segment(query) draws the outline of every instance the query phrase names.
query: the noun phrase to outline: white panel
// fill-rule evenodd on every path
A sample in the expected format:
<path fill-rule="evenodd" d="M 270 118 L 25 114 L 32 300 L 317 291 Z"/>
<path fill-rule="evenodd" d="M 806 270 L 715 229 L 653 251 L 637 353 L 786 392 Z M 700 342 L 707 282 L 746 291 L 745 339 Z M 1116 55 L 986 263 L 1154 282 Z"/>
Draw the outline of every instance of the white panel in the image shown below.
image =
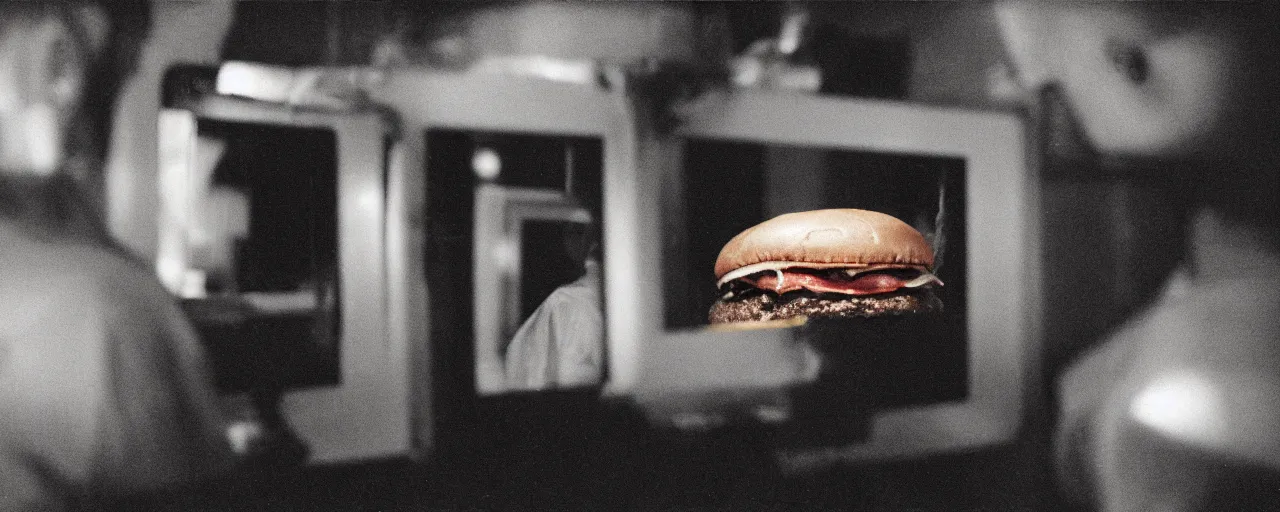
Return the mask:
<path fill-rule="evenodd" d="M 583 209 L 574 206 L 562 191 L 513 187 L 485 184 L 475 190 L 475 204 L 473 260 L 473 319 L 476 360 L 476 385 L 478 393 L 493 394 L 507 390 L 502 350 L 504 333 L 513 331 L 519 325 L 520 275 L 522 228 L 524 220 L 550 220 L 590 222 L 590 214 Z"/>
<path fill-rule="evenodd" d="M 690 114 L 680 132 L 683 137 L 757 142 L 762 144 L 963 158 L 967 177 L 967 215 L 970 397 L 967 401 L 887 411 L 874 417 L 871 437 L 866 443 L 782 455 L 784 465 L 800 468 L 838 459 L 886 459 L 968 448 L 1011 441 L 1022 417 L 1040 312 L 1036 291 L 1037 266 L 1035 182 L 1026 161 L 1027 147 L 1022 120 L 1014 114 L 955 110 L 874 100 L 853 100 L 795 94 L 746 91 L 710 96 L 687 109 Z M 710 392 L 729 385 L 778 385 L 803 381 L 800 368 L 783 375 L 795 356 L 786 351 L 794 346 L 782 334 L 743 336 L 734 348 L 724 350 L 724 334 L 662 331 L 662 289 L 656 277 L 661 270 L 659 200 L 650 193 L 663 186 L 651 177 L 660 173 L 638 173 L 628 185 L 637 188 L 638 211 L 630 212 L 640 242 L 634 268 L 653 279 L 637 281 L 630 328 L 611 340 L 611 346 L 643 362 L 641 368 L 611 381 L 614 393 L 663 389 Z M 712 346 L 724 357 L 741 349 L 769 355 L 767 362 L 732 359 L 732 364 L 703 364 L 699 374 L 674 376 L 665 366 L 683 361 L 714 361 L 715 355 L 690 345 Z M 744 378 L 742 369 L 760 373 L 760 379 Z M 672 157 L 646 155 L 649 163 Z"/>
<path fill-rule="evenodd" d="M 641 189 L 635 182 L 636 173 L 632 172 L 635 159 L 626 96 L 594 86 L 552 82 L 523 77 L 478 73 L 455 73 L 407 69 L 397 69 L 389 72 L 368 91 L 373 101 L 394 111 L 399 119 L 405 140 L 419 145 L 429 129 L 469 130 L 485 132 L 520 133 L 594 137 L 603 140 L 604 163 L 602 175 L 606 334 L 609 339 L 620 338 L 636 324 L 635 301 L 632 286 L 644 276 L 635 264 L 644 242 L 635 236 L 633 225 L 625 220 L 632 218 L 640 211 L 636 197 Z M 482 332 L 492 332 L 494 328 L 486 319 L 476 318 L 477 351 L 493 343 L 481 339 Z M 625 378 L 626 372 L 615 369 L 616 349 L 610 342 L 610 380 Z M 494 289 L 487 276 L 475 276 L 477 291 Z M 493 359 L 488 357 L 487 369 L 478 369 L 478 376 L 494 374 Z M 479 383 L 482 390 L 502 389 L 498 382 Z"/>
<path fill-rule="evenodd" d="M 392 347 L 405 347 L 408 354 L 404 383 L 407 387 L 415 456 L 425 453 L 433 447 L 431 381 L 431 350 L 427 335 L 430 326 L 427 311 L 427 285 L 424 266 L 425 242 L 425 176 L 422 170 L 422 140 L 414 138 L 394 143 L 388 156 L 386 226 L 386 289 L 388 320 L 387 324 L 388 338 Z"/>
<path fill-rule="evenodd" d="M 187 233 L 192 221 L 189 201 L 191 170 L 195 157 L 197 136 L 195 116 L 190 111 L 171 109 L 160 110 L 157 122 L 159 133 L 159 162 L 158 187 L 160 191 L 156 222 L 157 228 L 156 267 L 158 278 L 170 293 L 179 296 L 189 266 Z"/>
<path fill-rule="evenodd" d="M 379 116 L 333 116 L 328 120 L 338 136 L 339 250 L 341 310 L 341 384 L 335 388 L 315 388 L 286 393 L 282 406 L 291 424 L 312 447 L 312 460 L 319 463 L 407 454 L 412 447 L 407 370 L 411 354 L 405 340 L 389 337 L 385 259 L 386 241 L 383 172 L 383 122 Z"/>
<path fill-rule="evenodd" d="M 405 126 L 413 136 L 421 136 L 421 130 L 428 128 L 592 136 L 600 137 L 616 130 L 615 106 L 606 92 L 596 87 L 552 82 L 495 74 L 429 72 L 420 70 L 398 69 L 390 73 L 370 91 L 373 100 L 394 110 L 404 121 Z"/>
<path fill-rule="evenodd" d="M 286 391 L 281 406 L 288 423 L 311 448 L 311 462 L 320 464 L 413 454 L 415 434 L 411 429 L 416 410 L 429 408 L 429 404 L 411 404 L 410 366 L 415 360 L 415 328 L 426 328 L 412 321 L 403 309 L 393 308 L 388 299 L 397 298 L 397 306 L 419 303 L 425 290 L 399 280 L 393 287 L 387 276 L 393 270 L 398 277 L 415 270 L 405 263 L 404 253 L 420 246 L 420 240 L 402 228 L 409 220 L 406 204 L 416 199 L 399 194 L 389 195 L 384 180 L 384 140 L 390 128 L 381 114 L 307 111 L 225 97 L 206 97 L 197 107 L 196 117 L 223 121 L 333 130 L 337 144 L 339 285 L 341 324 L 339 385 Z M 386 173 L 401 183 L 414 180 L 401 173 Z M 395 229 L 395 236 L 389 235 L 389 227 Z"/>

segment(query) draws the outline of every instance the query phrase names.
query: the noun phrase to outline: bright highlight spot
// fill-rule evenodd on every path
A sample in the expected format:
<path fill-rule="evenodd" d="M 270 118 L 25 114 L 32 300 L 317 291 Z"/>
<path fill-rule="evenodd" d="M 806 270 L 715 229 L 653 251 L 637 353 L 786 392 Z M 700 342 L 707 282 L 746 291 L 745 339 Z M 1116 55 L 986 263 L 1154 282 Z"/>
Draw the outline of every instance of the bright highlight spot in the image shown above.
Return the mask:
<path fill-rule="evenodd" d="M 249 421 L 238 421 L 227 427 L 227 437 L 231 445 L 233 451 L 238 454 L 248 454 L 253 447 L 254 443 L 260 439 L 265 435 L 265 431 L 260 423 Z"/>
<path fill-rule="evenodd" d="M 284 102 L 288 100 L 294 79 L 294 72 L 286 68 L 243 62 L 227 62 L 220 65 L 215 87 L 217 94 L 240 96 L 270 102 Z"/>
<path fill-rule="evenodd" d="M 472 161 L 472 166 L 473 170 L 477 176 L 487 181 L 491 181 L 498 177 L 501 170 L 501 160 L 497 152 L 490 148 L 480 148 L 475 151 Z"/>
<path fill-rule="evenodd" d="M 157 275 L 159 279 L 170 293 L 177 294 L 181 291 L 185 272 L 185 267 L 182 261 L 177 257 L 171 254 L 162 254 L 157 259 L 156 265 Z"/>
<path fill-rule="evenodd" d="M 381 207 L 382 191 L 376 188 L 371 187 L 359 192 L 356 198 L 358 206 L 362 209 L 372 211 L 378 211 Z"/>
<path fill-rule="evenodd" d="M 1223 403 L 1218 391 L 1195 374 L 1181 374 L 1162 378 L 1153 382 L 1136 395 L 1131 403 L 1129 413 L 1134 420 L 1174 439 L 1185 441 L 1217 444 L 1226 434 L 1227 424 L 1222 414 Z"/>
<path fill-rule="evenodd" d="M 507 273 L 513 273 L 519 268 L 519 248 L 517 240 L 505 239 L 494 245 L 492 251 L 492 257 L 496 268 Z"/>

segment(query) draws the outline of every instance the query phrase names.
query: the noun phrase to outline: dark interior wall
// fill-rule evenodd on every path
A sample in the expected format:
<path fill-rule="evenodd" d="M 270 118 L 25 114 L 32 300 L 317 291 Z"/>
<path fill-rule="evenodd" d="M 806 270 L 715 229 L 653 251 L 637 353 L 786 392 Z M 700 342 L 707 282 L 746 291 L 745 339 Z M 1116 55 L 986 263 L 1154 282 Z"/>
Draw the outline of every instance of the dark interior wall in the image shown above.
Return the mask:
<path fill-rule="evenodd" d="M 354 65 L 367 64 L 374 47 L 379 39 L 394 28 L 391 2 L 355 1 L 266 2 L 241 0 L 236 3 L 232 25 L 224 41 L 223 60 L 241 60 L 291 66 L 322 65 Z"/>
<path fill-rule="evenodd" d="M 1042 282 L 1046 299 L 1044 364 L 1051 377 L 1078 354 L 1094 344 L 1147 303 L 1158 293 L 1166 276 L 1182 261 L 1187 234 L 1183 228 L 1188 198 L 1160 180 L 1125 178 L 1103 164 L 1054 90 L 1043 91 L 1033 110 L 1042 165 L 1042 221 L 1045 274 Z"/>
<path fill-rule="evenodd" d="M 988 5 L 980 3 L 865 3 L 815 2 L 811 6 L 817 53 L 840 43 L 858 53 L 857 58 L 846 59 L 856 66 L 868 66 L 868 59 L 884 59 L 904 53 L 908 62 L 909 100 L 975 106 L 992 106 L 985 88 L 989 70 L 1002 56 L 998 33 Z M 233 22 L 223 46 L 225 59 L 257 61 L 284 65 L 367 64 L 376 42 L 398 30 L 410 42 L 419 42 L 454 25 L 479 5 L 494 4 L 467 2 L 465 9 L 451 2 L 421 4 L 365 1 L 327 2 L 280 2 L 237 1 Z M 722 11 L 730 27 L 731 47 L 739 52 L 756 39 L 775 34 L 782 4 L 729 2 Z M 847 82 L 857 77 L 836 77 Z M 908 44 L 906 52 L 896 47 Z M 843 32 L 827 30 L 838 26 Z M 835 41 L 852 37 L 854 41 Z"/>
<path fill-rule="evenodd" d="M 1010 106 L 1006 101 L 991 97 L 988 88 L 988 76 L 1003 57 L 1003 50 L 990 5 L 984 2 L 817 2 L 812 4 L 813 19 L 837 25 L 853 36 L 890 42 L 905 40 L 909 48 L 908 85 L 905 99 L 912 101 L 975 108 L 1006 108 Z"/>

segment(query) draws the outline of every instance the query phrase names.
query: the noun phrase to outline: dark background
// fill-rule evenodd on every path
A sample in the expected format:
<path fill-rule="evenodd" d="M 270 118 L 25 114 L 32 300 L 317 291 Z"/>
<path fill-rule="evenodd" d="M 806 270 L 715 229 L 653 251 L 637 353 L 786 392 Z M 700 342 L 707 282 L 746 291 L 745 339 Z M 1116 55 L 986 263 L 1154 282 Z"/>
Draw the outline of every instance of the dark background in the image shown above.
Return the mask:
<path fill-rule="evenodd" d="M 240 189 L 249 199 L 249 235 L 236 244 L 235 275 L 210 280 L 210 300 L 185 302 L 208 348 L 220 390 L 238 392 L 257 386 L 280 388 L 334 385 L 340 382 L 340 357 L 336 334 L 340 331 L 340 314 L 334 307 L 311 314 L 261 315 L 233 306 L 222 295 L 238 292 L 292 292 L 302 290 L 338 289 L 337 164 L 336 139 L 332 131 L 201 120 L 197 127 L 200 134 L 227 140 L 226 152 L 213 172 L 212 185 Z"/>
<path fill-rule="evenodd" d="M 883 331 L 888 338 L 873 346 L 852 338 L 849 343 L 859 343 L 862 355 L 876 362 L 876 373 L 885 377 L 869 381 L 873 403 L 881 407 L 897 407 L 959 400 L 967 396 L 967 250 L 965 219 L 965 162 L 952 158 L 826 150 L 821 199 L 817 208 L 859 208 L 886 213 L 907 222 L 926 235 L 932 234 L 939 205 L 940 186 L 945 182 L 944 260 L 936 273 L 946 285 L 936 290 L 945 307 L 940 322 L 929 322 L 929 328 L 896 328 Z M 668 327 L 681 328 L 705 325 L 707 312 L 719 296 L 711 270 L 723 245 L 743 230 L 768 219 L 765 212 L 767 147 L 757 144 L 728 141 L 693 140 L 686 147 L 684 169 L 686 251 L 665 254 L 665 258 L 683 259 L 686 264 L 665 267 L 685 269 L 682 278 L 667 281 L 684 287 L 671 293 L 665 303 Z M 855 331 L 863 320 L 834 320 Z"/>
<path fill-rule="evenodd" d="M 521 260 L 521 318 L 529 318 L 545 299 L 560 286 L 570 283 L 582 276 L 584 272 L 582 261 L 578 261 L 575 256 L 570 254 L 566 244 L 570 237 L 580 237 L 582 229 L 575 227 L 574 223 L 551 221 L 525 221 L 523 227 L 523 232 Z"/>

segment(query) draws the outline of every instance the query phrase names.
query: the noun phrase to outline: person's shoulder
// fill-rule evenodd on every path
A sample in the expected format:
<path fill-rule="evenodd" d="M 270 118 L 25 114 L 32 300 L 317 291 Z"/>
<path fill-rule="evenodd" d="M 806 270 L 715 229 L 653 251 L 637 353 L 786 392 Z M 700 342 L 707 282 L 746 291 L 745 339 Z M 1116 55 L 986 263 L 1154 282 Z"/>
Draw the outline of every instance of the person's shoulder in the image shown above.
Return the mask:
<path fill-rule="evenodd" d="M 548 298 L 557 302 L 570 303 L 588 303 L 595 304 L 600 308 L 600 280 L 598 275 L 589 273 L 574 281 L 558 287 Z"/>
<path fill-rule="evenodd" d="M 1180 362 L 1195 366 L 1237 367 L 1262 366 L 1274 367 L 1280 372 L 1280 349 L 1275 345 L 1280 338 L 1280 269 L 1274 274 L 1260 274 L 1193 284 L 1185 293 L 1173 300 L 1164 301 L 1153 310 L 1153 315 L 1145 321 L 1140 334 L 1143 357 L 1173 363 Z"/>
<path fill-rule="evenodd" d="M 1276 275 L 1255 275 L 1193 284 L 1177 298 L 1162 302 L 1134 333 L 1134 351 L 1128 372 L 1127 384 L 1116 397 L 1119 415 L 1170 440 L 1236 460 L 1246 460 L 1280 470 L 1280 427 L 1280 348 L 1280 285 Z"/>
<path fill-rule="evenodd" d="M 1190 364 L 1181 366 L 1165 368 L 1144 377 L 1124 405 L 1126 419 L 1173 442 L 1195 448 L 1225 459 L 1242 461 L 1280 470 L 1280 438 L 1274 434 L 1280 430 L 1280 403 L 1275 398 L 1280 395 L 1280 376 L 1275 373 L 1276 368 L 1249 366 L 1230 368 Z"/>
<path fill-rule="evenodd" d="M 22 236 L 6 236 L 4 249 L 0 254 L 0 300 L 12 300 L 28 302 L 39 296 L 63 295 L 68 289 L 82 288 L 92 281 L 92 275 L 81 266 L 85 259 L 77 247 L 61 248 L 54 244 Z"/>
<path fill-rule="evenodd" d="M 164 294 L 154 276 L 147 272 L 143 265 L 113 251 L 89 244 L 41 240 L 22 236 L 6 236 L 4 251 L 0 251 L 0 301 L 34 303 L 43 299 L 66 305 L 69 313 L 74 305 L 90 303 L 111 308 L 145 304 Z"/>

